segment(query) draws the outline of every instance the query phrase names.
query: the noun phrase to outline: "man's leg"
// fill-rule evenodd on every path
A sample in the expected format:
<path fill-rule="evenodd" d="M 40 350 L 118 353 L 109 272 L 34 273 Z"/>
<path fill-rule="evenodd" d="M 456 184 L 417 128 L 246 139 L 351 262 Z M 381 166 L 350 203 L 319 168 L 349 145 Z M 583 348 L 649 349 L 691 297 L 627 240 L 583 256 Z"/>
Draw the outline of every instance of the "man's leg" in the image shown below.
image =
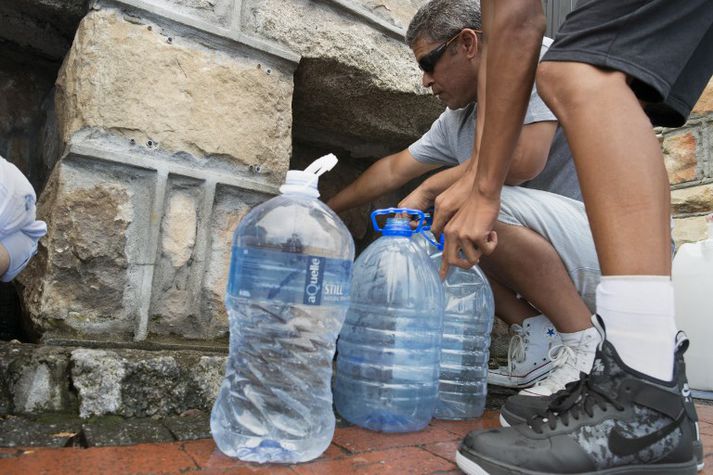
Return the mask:
<path fill-rule="evenodd" d="M 671 267 L 670 240 L 670 196 L 668 180 L 659 143 L 653 132 L 651 123 L 631 90 L 623 73 L 603 70 L 587 64 L 562 62 L 545 62 L 539 66 L 538 87 L 543 98 L 557 115 L 565 131 L 574 157 L 603 275 L 670 275 Z"/>
<path fill-rule="evenodd" d="M 506 288 L 520 295 L 542 313 L 547 315 L 559 332 L 569 333 L 591 328 L 591 313 L 578 293 L 558 254 L 549 242 L 535 232 L 525 227 L 497 222 L 495 228 L 499 242 L 503 243 L 492 255 L 481 258 L 480 265 L 486 274 L 502 284 Z M 507 323 L 523 323 L 515 321 Z"/>
<path fill-rule="evenodd" d="M 591 472 L 611 467 L 656 464 L 660 473 L 694 473 L 700 461 L 694 451 L 698 441 L 695 412 L 681 363 L 674 374 L 675 328 L 670 270 L 669 189 L 660 149 L 651 125 L 630 88 L 624 74 L 600 69 L 582 63 L 546 62 L 540 66 L 538 89 L 563 126 L 573 153 L 603 275 L 597 291 L 597 310 L 606 326 L 606 341 L 602 343 L 590 376 L 580 379 L 561 397 L 552 401 L 543 416 L 530 419 L 523 425 L 497 433 L 469 434 L 458 451 L 459 465 L 469 473 L 468 467 L 511 470 L 526 468 L 553 473 Z M 511 446 L 534 447 L 536 443 L 551 444 L 551 449 L 534 452 L 524 449 L 513 458 L 499 458 L 498 451 Z M 579 454 L 562 467 L 549 463 L 564 454 Z M 623 414 L 611 425 L 611 412 Z"/>
<path fill-rule="evenodd" d="M 637 98 L 657 104 L 660 117 L 686 118 L 696 100 L 690 95 L 679 96 L 680 91 L 701 91 L 713 70 L 709 42 L 702 41 L 713 29 L 713 4 L 707 0 L 680 2 L 649 0 L 643 2 L 581 1 L 564 23 L 538 71 L 538 90 L 564 127 L 574 157 L 603 273 L 602 282 L 597 290 L 597 326 L 605 340 L 600 343 L 591 373 L 571 385 L 548 405 L 545 412 L 516 427 L 469 435 L 460 446 L 456 461 L 469 475 L 485 468 L 489 473 L 591 473 L 595 472 L 691 474 L 703 466 L 695 407 L 688 388 L 682 356 L 687 344 L 675 331 L 672 288 L 670 283 L 669 190 L 658 142 Z M 659 48 L 659 38 L 676 38 Z M 674 87 L 682 77 L 693 79 Z M 518 450 L 502 455 L 506 449 L 516 446 Z"/>
<path fill-rule="evenodd" d="M 547 192 L 516 187 L 505 187 L 502 193 L 502 209 L 495 228 L 500 244 L 493 254 L 481 259 L 481 266 L 492 281 L 499 283 L 504 289 L 496 288 L 496 296 L 505 295 L 510 303 L 506 308 L 515 307 L 516 302 L 531 304 L 531 316 L 535 310 L 544 314 L 518 321 L 510 321 L 512 337 L 508 355 L 508 366 L 489 371 L 489 381 L 493 384 L 514 387 L 524 387 L 554 367 L 552 372 L 530 389 L 522 390 L 523 395 L 548 395 L 563 388 L 565 384 L 578 378 L 580 372 L 589 372 L 599 338 L 590 321 L 593 308 L 594 288 L 599 279 L 596 257 L 583 206 L 580 202 Z M 521 295 L 525 300 L 517 299 L 516 294 Z M 496 299 L 496 313 L 500 313 Z M 587 296 L 586 303 L 580 294 Z"/>
<path fill-rule="evenodd" d="M 507 364 L 494 369 L 488 369 L 488 383 L 494 385 L 513 388 L 524 388 L 529 387 L 548 375 L 552 369 L 552 363 L 549 357 L 549 352 L 552 347 L 561 344 L 561 338 L 550 320 L 512 290 L 498 281 L 496 277 L 481 267 L 488 278 L 493 293 L 496 315 L 508 324 L 510 337 L 507 355 Z"/>
<path fill-rule="evenodd" d="M 670 281 L 671 258 L 670 249 L 670 193 L 660 147 L 648 119 L 622 73 L 603 70 L 587 64 L 567 62 L 548 62 L 541 65 L 539 80 L 541 95 L 559 117 L 572 149 L 604 278 L 598 290 L 598 311 L 607 326 L 609 339 L 625 362 L 633 368 L 662 380 L 670 380 L 673 369 L 674 337 L 676 330 L 673 312 L 673 290 Z"/>
<path fill-rule="evenodd" d="M 480 266 L 488 278 L 493 294 L 496 312 L 496 315 L 508 325 L 521 325 L 525 319 L 531 318 L 540 315 L 539 311 L 533 307 L 526 301 L 517 297 L 517 294 L 499 282 L 492 274 L 488 273 L 486 269 Z"/>

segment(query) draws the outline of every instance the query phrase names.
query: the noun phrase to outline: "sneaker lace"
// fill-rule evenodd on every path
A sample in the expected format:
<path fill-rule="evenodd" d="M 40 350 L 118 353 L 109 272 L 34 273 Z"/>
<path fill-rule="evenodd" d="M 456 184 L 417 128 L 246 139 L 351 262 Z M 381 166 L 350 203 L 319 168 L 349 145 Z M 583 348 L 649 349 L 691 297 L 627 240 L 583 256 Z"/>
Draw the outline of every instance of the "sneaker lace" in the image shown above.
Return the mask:
<path fill-rule="evenodd" d="M 553 362 L 553 368 L 548 377 L 536 383 L 535 386 L 549 385 L 555 387 L 563 387 L 572 380 L 572 372 L 576 375 L 578 373 L 575 365 L 577 357 L 575 350 L 564 344 L 552 346 L 548 353 L 548 358 Z M 565 371 L 569 367 L 573 371 Z"/>
<path fill-rule="evenodd" d="M 509 328 L 512 335 L 509 343 L 508 350 L 508 368 L 511 373 L 514 371 L 515 362 L 523 362 L 526 356 L 527 334 L 522 326 L 514 324 Z"/>
<path fill-rule="evenodd" d="M 624 406 L 595 386 L 589 374 L 581 372 L 579 380 L 567 384 L 564 389 L 556 393 L 556 397 L 550 404 L 545 412 L 531 417 L 527 424 L 537 433 L 542 433 L 542 429 L 545 423 L 553 430 L 556 426 L 558 419 L 562 421 L 565 427 L 569 425 L 570 418 L 575 421 L 585 414 L 592 418 L 594 407 L 598 406 L 603 411 L 608 411 L 607 404 L 612 405 L 618 411 L 624 410 Z"/>

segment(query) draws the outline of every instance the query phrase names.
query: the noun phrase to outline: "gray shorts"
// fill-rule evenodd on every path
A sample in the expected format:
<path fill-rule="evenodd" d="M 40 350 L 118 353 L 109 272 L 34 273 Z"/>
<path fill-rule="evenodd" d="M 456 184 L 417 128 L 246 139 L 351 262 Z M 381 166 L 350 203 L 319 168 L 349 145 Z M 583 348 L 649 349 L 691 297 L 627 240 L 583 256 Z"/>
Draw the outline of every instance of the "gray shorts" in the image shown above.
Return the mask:
<path fill-rule="evenodd" d="M 536 232 L 550 242 L 559 255 L 578 292 L 592 313 L 596 311 L 595 306 L 596 289 L 601 277 L 601 273 L 591 232 L 583 203 L 560 195 L 544 191 L 519 187 L 504 186 L 501 195 L 501 208 L 498 221 L 505 224 L 523 226 Z"/>

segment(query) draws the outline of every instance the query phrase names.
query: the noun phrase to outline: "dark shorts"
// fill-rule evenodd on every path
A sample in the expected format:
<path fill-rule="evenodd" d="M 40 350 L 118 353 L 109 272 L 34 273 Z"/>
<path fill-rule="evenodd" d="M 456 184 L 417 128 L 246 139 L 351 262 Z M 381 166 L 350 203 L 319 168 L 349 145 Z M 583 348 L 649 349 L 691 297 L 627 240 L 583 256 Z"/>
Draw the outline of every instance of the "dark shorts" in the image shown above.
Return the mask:
<path fill-rule="evenodd" d="M 654 125 L 676 127 L 684 124 L 713 73 L 713 0 L 579 0 L 576 9 L 569 14 L 542 61 L 572 61 L 620 71 L 631 77 L 631 87 L 639 99 L 647 103 L 645 109 Z"/>

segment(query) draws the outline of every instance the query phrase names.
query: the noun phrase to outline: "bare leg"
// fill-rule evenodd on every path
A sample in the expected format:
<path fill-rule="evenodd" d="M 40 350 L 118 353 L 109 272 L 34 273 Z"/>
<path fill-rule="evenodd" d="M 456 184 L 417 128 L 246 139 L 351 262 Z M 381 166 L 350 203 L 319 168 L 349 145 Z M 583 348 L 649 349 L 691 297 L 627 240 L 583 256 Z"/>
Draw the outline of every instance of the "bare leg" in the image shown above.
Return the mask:
<path fill-rule="evenodd" d="M 500 244 L 492 255 L 481 257 L 481 266 L 488 275 L 508 289 L 521 295 L 529 302 L 547 316 L 560 333 L 571 333 L 591 328 L 591 313 L 579 295 L 557 252 L 548 241 L 535 232 L 525 227 L 504 224 L 497 221 L 495 228 Z"/>
<path fill-rule="evenodd" d="M 488 276 L 489 282 L 493 291 L 496 313 L 503 321 L 509 325 L 518 324 L 522 324 L 524 319 L 539 315 L 541 313 L 523 300 L 518 298 L 514 292 L 501 284 L 489 275 Z"/>
<path fill-rule="evenodd" d="M 557 116 L 565 131 L 574 156 L 594 240 L 603 275 L 671 275 L 670 237 L 670 195 L 668 181 L 659 144 L 653 132 L 651 124 L 628 85 L 624 73 L 602 70 L 587 64 L 566 62 L 545 62 L 540 65 L 538 73 L 538 90 L 545 101 Z"/>

